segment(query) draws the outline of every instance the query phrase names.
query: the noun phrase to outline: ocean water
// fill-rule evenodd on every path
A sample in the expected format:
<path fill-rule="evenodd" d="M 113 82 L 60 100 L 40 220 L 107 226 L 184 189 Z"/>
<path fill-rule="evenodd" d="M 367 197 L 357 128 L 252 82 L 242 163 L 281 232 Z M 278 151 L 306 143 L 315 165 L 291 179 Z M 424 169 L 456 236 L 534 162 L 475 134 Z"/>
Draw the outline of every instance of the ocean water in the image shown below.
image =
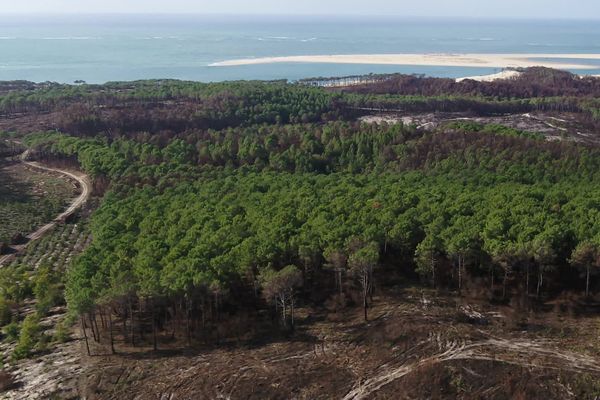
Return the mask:
<path fill-rule="evenodd" d="M 487 68 L 328 64 L 271 64 L 224 67 L 209 66 L 215 62 L 243 58 L 296 55 L 402 53 L 600 53 L 600 21 L 481 20 L 461 19 L 322 17 L 261 17 L 116 15 L 78 16 L 4 16 L 0 17 L 0 80 L 53 81 L 67 83 L 80 79 L 94 84 L 109 81 L 157 78 L 172 78 L 205 81 L 253 79 L 298 79 L 310 77 L 396 72 L 425 74 L 433 76 L 456 77 L 492 73 L 497 70 Z M 594 61 L 598 68 L 576 72 L 600 74 L 600 61 Z"/>

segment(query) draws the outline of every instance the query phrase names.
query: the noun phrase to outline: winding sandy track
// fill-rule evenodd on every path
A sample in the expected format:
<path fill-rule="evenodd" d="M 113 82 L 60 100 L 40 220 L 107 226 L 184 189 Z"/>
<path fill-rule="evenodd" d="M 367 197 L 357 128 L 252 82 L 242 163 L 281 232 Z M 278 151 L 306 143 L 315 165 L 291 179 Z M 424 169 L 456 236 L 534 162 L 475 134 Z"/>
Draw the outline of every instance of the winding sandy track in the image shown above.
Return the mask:
<path fill-rule="evenodd" d="M 44 166 L 37 162 L 26 161 L 29 154 L 29 149 L 21 155 L 21 161 L 25 164 L 32 168 L 52 172 L 59 173 L 77 181 L 81 188 L 81 193 L 70 205 L 65 211 L 60 214 L 53 220 L 47 224 L 39 228 L 27 236 L 27 244 L 10 246 L 15 252 L 0 257 L 0 267 L 15 258 L 15 256 L 19 254 L 31 243 L 37 240 L 59 223 L 67 218 L 71 215 L 88 200 L 91 192 L 91 186 L 89 178 L 86 174 L 73 172 L 61 169 L 48 167 Z"/>

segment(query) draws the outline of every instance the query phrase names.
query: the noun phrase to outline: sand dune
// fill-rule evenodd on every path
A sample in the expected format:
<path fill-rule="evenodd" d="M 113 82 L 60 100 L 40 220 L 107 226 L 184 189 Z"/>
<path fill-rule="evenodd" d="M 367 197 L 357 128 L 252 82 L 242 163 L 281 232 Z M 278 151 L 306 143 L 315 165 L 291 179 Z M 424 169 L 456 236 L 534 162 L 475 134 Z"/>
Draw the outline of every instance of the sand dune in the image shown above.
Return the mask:
<path fill-rule="evenodd" d="M 357 54 L 355 55 L 318 55 L 271 57 L 228 60 L 211 64 L 211 66 L 219 67 L 279 63 L 325 63 L 358 64 L 407 65 L 456 67 L 521 68 L 536 66 L 543 66 L 561 69 L 594 69 L 599 67 L 590 64 L 586 64 L 584 60 L 600 60 L 600 54 Z M 582 60 L 576 62 L 571 60 Z"/>
<path fill-rule="evenodd" d="M 473 76 L 458 78 L 457 77 L 456 82 L 460 82 L 467 79 L 472 80 L 483 82 L 490 82 L 498 80 L 515 78 L 521 75 L 521 72 L 514 70 L 506 70 L 501 72 L 493 74 L 485 75 Z"/>

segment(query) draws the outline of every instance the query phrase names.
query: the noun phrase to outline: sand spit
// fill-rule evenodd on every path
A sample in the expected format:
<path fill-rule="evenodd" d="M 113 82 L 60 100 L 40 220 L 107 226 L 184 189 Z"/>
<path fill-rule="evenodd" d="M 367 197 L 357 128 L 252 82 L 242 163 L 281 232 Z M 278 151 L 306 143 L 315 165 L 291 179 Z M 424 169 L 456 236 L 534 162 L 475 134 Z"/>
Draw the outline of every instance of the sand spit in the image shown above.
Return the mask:
<path fill-rule="evenodd" d="M 536 66 L 542 66 L 560 69 L 594 69 L 599 67 L 597 66 L 586 64 L 584 60 L 600 60 L 600 54 L 358 54 L 354 55 L 316 55 L 273 57 L 239 59 L 217 62 L 209 65 L 216 67 L 251 65 L 278 63 L 323 63 L 356 64 L 403 65 L 428 66 L 507 68 L 524 68 Z M 581 63 L 572 61 L 581 59 Z"/>

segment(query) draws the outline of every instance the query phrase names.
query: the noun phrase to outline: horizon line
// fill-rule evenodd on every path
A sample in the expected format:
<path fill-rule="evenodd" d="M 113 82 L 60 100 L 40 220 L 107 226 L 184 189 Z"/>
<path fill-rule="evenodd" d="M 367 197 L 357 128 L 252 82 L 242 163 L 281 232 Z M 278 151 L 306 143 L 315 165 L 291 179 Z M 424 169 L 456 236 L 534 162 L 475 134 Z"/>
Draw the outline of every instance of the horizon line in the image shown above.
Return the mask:
<path fill-rule="evenodd" d="M 469 15 L 417 15 L 395 14 L 327 13 L 295 13 L 291 14 L 281 13 L 238 13 L 216 12 L 186 12 L 182 11 L 172 12 L 168 11 L 164 12 L 129 11 L 123 12 L 102 11 L 68 12 L 43 11 L 37 12 L 0 12 L 0 17 L 5 16 L 24 16 L 41 17 L 48 16 L 57 17 L 62 16 L 66 17 L 79 16 L 142 16 L 165 17 L 181 16 L 182 17 L 200 17 L 204 16 L 211 17 L 268 17 L 305 18 L 309 17 L 318 18 L 335 18 L 339 19 L 350 18 L 371 18 L 394 19 L 412 18 L 417 19 L 449 19 L 488 20 L 525 20 L 548 21 L 600 21 L 600 17 L 568 16 L 519 16 L 499 15 L 491 16 Z"/>

